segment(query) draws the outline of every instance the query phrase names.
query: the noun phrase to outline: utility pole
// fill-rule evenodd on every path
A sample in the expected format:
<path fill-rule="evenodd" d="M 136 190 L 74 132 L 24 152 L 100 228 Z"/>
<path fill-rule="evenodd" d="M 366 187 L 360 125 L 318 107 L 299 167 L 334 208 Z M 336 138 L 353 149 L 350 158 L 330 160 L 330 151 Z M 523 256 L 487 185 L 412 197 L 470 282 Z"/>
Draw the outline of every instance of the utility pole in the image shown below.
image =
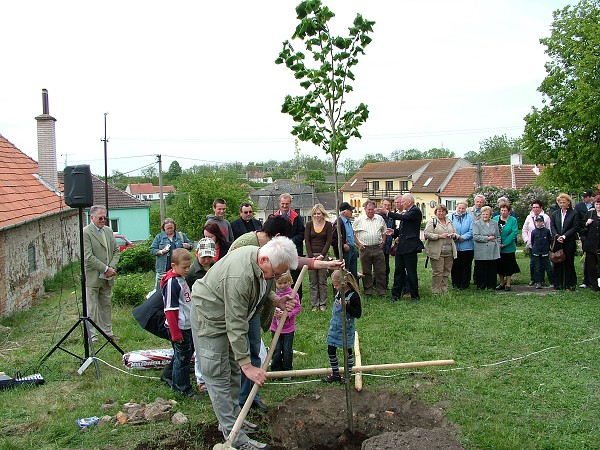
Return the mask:
<path fill-rule="evenodd" d="M 108 196 L 108 173 L 107 150 L 107 144 L 108 140 L 107 135 L 107 116 L 108 112 L 104 112 L 104 137 L 102 140 L 104 143 L 104 164 L 105 174 L 104 178 L 105 188 L 105 201 L 106 215 L 107 219 L 104 223 L 110 227 L 109 211 Z"/>
<path fill-rule="evenodd" d="M 160 206 L 160 210 L 161 224 L 163 223 L 165 219 L 164 198 L 163 188 L 162 165 L 162 159 L 160 154 L 158 154 L 157 157 L 158 162 L 159 180 L 159 186 Z"/>

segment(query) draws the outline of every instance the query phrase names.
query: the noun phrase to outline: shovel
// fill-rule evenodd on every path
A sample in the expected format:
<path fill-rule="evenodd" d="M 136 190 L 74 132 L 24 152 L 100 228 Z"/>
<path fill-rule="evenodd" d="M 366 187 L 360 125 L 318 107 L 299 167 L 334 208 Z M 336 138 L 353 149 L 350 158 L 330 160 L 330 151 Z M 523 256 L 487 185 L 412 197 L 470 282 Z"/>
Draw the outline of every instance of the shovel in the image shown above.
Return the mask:
<path fill-rule="evenodd" d="M 236 440 L 237 436 L 250 409 L 259 388 L 258 384 L 255 383 L 228 437 L 228 438 L 224 444 L 218 443 L 213 446 L 213 450 L 235 450 L 232 444 Z M 269 365 L 282 329 L 288 314 L 287 309 L 284 309 L 276 331 L 274 335 L 267 355 L 264 363 L 262 369 L 266 371 Z M 304 265 L 297 279 L 293 290 L 290 295 L 293 299 L 301 287 L 303 279 L 308 268 L 308 266 Z"/>

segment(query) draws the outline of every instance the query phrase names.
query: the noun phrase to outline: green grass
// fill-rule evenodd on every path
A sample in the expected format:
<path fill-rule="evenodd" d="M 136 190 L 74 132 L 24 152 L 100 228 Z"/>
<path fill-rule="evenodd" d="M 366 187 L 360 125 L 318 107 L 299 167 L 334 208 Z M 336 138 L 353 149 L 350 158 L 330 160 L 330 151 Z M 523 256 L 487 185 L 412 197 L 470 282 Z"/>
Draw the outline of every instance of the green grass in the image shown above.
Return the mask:
<path fill-rule="evenodd" d="M 457 363 L 450 371 L 448 367 L 422 369 L 417 372 L 401 371 L 378 372 L 364 377 L 365 390 L 389 389 L 428 403 L 442 403 L 449 420 L 458 426 L 460 442 L 468 449 L 600 449 L 600 363 L 600 339 L 583 340 L 600 336 L 600 296 L 587 290 L 556 293 L 543 296 L 469 291 L 432 297 L 430 293 L 431 275 L 419 262 L 422 301 L 415 303 L 404 301 L 393 303 L 378 297 L 363 300 L 364 316 L 357 321 L 363 364 L 377 364 L 453 358 Z M 36 388 L 0 391 L 0 449 L 129 448 L 175 432 L 170 422 L 128 427 L 104 426 L 81 432 L 76 425 L 76 418 L 116 413 L 118 409 L 103 411 L 99 407 L 110 398 L 121 405 L 129 400 L 151 402 L 157 397 L 176 398 L 160 381 L 134 377 L 100 364 L 101 380 L 96 380 L 92 365 L 81 377 L 77 373 L 79 360 L 59 350 L 38 368 L 39 361 L 76 321 L 80 313 L 80 294 L 75 295 L 72 287 L 53 286 L 54 294 L 30 310 L 1 319 L 3 334 L 0 338 L 0 369 L 11 374 L 17 369 L 27 373 L 40 370 L 47 384 Z M 325 339 L 331 313 L 310 312 L 308 286 L 305 282 L 303 311 L 298 318 L 295 349 L 306 354 L 294 356 L 295 369 L 328 367 Z M 130 307 L 114 307 L 114 329 L 125 351 L 167 347 L 166 343 L 142 330 L 131 316 Z M 210 403 L 178 399 L 177 409 L 188 416 L 190 423 L 175 434 L 186 433 L 201 423 L 215 423 Z M 260 392 L 266 403 L 275 404 L 297 394 L 306 393 L 321 387 L 320 382 L 289 385 L 269 383 Z M 120 356 L 112 347 L 105 347 L 97 356 L 118 367 L 122 367 Z M 76 353 L 83 354 L 82 335 L 75 333 L 64 345 Z M 514 284 L 528 282 L 528 260 L 518 256 L 522 274 L 515 276 Z M 138 375 L 159 376 L 159 371 L 134 371 Z M 549 349 L 515 361 L 508 360 L 544 350 Z M 263 337 L 268 346 L 270 332 Z"/>

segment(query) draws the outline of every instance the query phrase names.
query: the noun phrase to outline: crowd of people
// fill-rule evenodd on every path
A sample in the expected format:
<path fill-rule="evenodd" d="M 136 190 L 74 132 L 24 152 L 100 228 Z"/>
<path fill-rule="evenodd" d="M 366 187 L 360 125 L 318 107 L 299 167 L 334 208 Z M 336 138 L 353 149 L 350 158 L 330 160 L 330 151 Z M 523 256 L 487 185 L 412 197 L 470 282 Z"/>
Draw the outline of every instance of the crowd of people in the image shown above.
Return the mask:
<path fill-rule="evenodd" d="M 431 293 L 435 295 L 448 293 L 450 285 L 458 291 L 468 289 L 472 281 L 478 290 L 511 291 L 514 274 L 520 272 L 516 257 L 519 230 L 517 217 L 508 198 L 500 198 L 495 213 L 482 194 L 475 195 L 472 208 L 460 201 L 451 215 L 445 206 L 437 205 L 421 236 L 423 216 L 412 195 L 408 193 L 381 202 L 379 208 L 373 200 L 363 203 L 364 214 L 354 217 L 355 207 L 345 201 L 339 205 L 339 219 L 333 223 L 322 204 L 313 205 L 308 223 L 292 207 L 291 194 L 282 194 L 279 199 L 280 208 L 263 223 L 253 217 L 253 204 L 244 202 L 239 207 L 240 217 L 230 223 L 225 217 L 227 206 L 225 199 L 216 199 L 202 231 L 203 235 L 195 246 L 170 217 L 165 220 L 149 249 L 156 258 L 156 290 L 145 303 L 134 310 L 134 315 L 143 327 L 172 343 L 174 354 L 172 367 L 165 368 L 162 378 L 174 391 L 187 396 L 197 397 L 208 392 L 224 438 L 228 436 L 254 384 L 262 385 L 266 380 L 260 357 L 263 330 L 274 334 L 285 314 L 285 322 L 275 349 L 271 369 L 285 371 L 293 369 L 293 343 L 297 317 L 302 309 L 302 288 L 294 298 L 291 291 L 303 265 L 309 265 L 309 288 L 311 312 L 326 311 L 330 305 L 332 314 L 326 342 L 332 373 L 324 378 L 324 382 L 342 382 L 336 350 L 347 351 L 350 372 L 353 365 L 353 345 L 355 322 L 362 314 L 362 298 L 389 295 L 394 302 L 405 296 L 415 302 L 421 299 L 416 265 L 423 250 L 431 267 Z M 559 194 L 554 207 L 546 214 L 541 200 L 534 200 L 520 233 L 530 258 L 529 271 L 530 285 L 541 290 L 546 281 L 557 290 L 576 288 L 575 257 L 578 238 L 585 253 L 584 286 L 598 292 L 598 252 L 600 237 L 600 196 L 586 191 L 582 202 L 575 205 L 567 194 Z M 104 231 L 105 211 L 100 205 L 90 210 L 92 223 L 85 229 L 86 267 L 90 274 L 98 272 L 90 284 L 90 313 L 108 337 L 114 338 L 106 305 L 114 278 L 118 255 L 112 234 Z M 234 443 L 237 448 L 269 448 L 251 438 L 247 435 L 256 430 L 256 426 L 246 420 Z M 197 356 L 194 370 L 198 391 L 190 384 L 191 358 L 195 350 Z M 251 406 L 263 411 L 269 410 L 256 393 Z M 342 308 L 346 311 L 346 349 L 342 337 Z M 333 300 L 329 301 L 328 279 L 334 290 Z M 390 257 L 395 259 L 393 277 L 390 268 Z M 335 259 L 329 258 L 332 247 Z"/>

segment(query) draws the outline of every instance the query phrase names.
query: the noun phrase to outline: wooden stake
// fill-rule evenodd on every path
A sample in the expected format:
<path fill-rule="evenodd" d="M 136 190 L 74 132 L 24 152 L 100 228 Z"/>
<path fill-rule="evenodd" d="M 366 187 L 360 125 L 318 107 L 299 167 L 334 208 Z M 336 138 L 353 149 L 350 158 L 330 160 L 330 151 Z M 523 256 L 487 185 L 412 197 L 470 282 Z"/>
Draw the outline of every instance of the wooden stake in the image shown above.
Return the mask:
<path fill-rule="evenodd" d="M 431 366 L 455 365 L 455 360 L 433 360 L 431 361 L 423 361 L 403 363 L 398 363 L 374 365 L 358 366 L 358 365 L 351 370 L 354 372 L 367 372 L 383 370 L 392 370 L 412 368 L 419 368 Z M 318 368 L 314 369 L 309 369 L 286 371 L 267 372 L 267 378 L 272 378 L 297 377 L 317 375 L 326 375 L 332 372 L 331 368 Z M 340 367 L 340 373 L 344 373 L 344 369 Z"/>
<path fill-rule="evenodd" d="M 356 366 L 361 366 L 362 362 L 359 343 L 359 336 L 357 331 L 355 331 L 355 343 L 354 347 L 355 361 Z M 359 392 L 362 391 L 363 384 L 362 381 L 362 372 L 358 372 L 355 376 L 355 390 Z"/>

